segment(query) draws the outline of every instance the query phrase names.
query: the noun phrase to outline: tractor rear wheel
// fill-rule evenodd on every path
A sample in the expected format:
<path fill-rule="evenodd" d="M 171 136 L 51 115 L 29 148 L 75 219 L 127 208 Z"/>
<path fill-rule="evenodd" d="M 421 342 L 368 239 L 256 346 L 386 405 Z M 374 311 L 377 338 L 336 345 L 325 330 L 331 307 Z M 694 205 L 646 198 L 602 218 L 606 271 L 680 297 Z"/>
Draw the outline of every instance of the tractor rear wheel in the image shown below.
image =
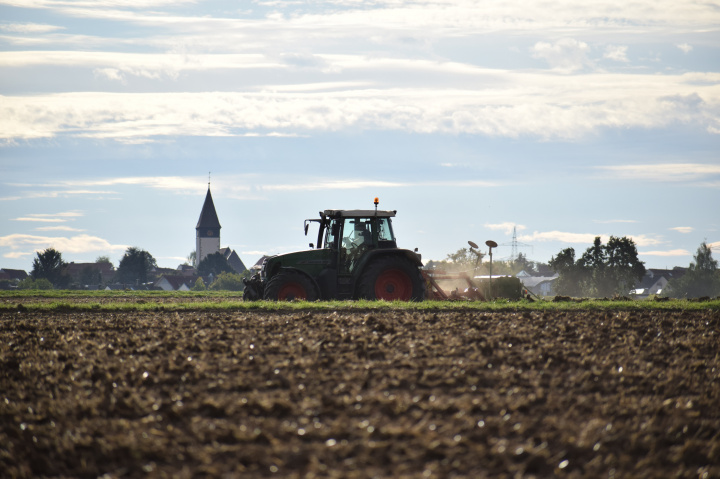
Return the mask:
<path fill-rule="evenodd" d="M 422 301 L 425 297 L 425 283 L 417 266 L 406 258 L 398 256 L 383 256 L 370 263 L 365 270 L 360 280 L 358 292 L 361 298 L 373 300 L 381 300 Z"/>
<path fill-rule="evenodd" d="M 265 288 L 264 295 L 264 300 L 281 301 L 303 300 L 314 301 L 318 299 L 318 294 L 315 286 L 309 278 L 303 274 L 295 271 L 288 271 L 279 273 L 269 280 Z"/>

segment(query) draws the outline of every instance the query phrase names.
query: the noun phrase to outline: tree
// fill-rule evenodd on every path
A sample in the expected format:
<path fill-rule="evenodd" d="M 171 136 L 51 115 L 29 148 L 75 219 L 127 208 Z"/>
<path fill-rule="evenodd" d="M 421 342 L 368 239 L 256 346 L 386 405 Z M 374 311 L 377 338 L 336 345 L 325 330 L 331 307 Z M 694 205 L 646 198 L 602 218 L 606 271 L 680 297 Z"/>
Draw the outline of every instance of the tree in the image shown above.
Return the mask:
<path fill-rule="evenodd" d="M 209 287 L 212 290 L 221 290 L 240 291 L 244 290 L 244 284 L 242 281 L 243 277 L 249 276 L 249 271 L 247 271 L 242 274 L 238 274 L 226 272 L 221 272 Z"/>
<path fill-rule="evenodd" d="M 198 277 L 194 285 L 191 289 L 193 291 L 206 291 L 206 286 L 202 278 Z"/>
<path fill-rule="evenodd" d="M 688 270 L 685 275 L 680 278 L 671 280 L 668 284 L 665 289 L 668 296 L 680 298 L 695 297 L 712 297 L 720 295 L 720 278 L 718 268 L 718 261 L 713 259 L 711 248 L 703 241 L 697 251 L 694 257 L 695 261 L 690 263 Z"/>
<path fill-rule="evenodd" d="M 233 273 L 235 272 L 225 258 L 223 254 L 216 252 L 205 257 L 198 265 L 198 273 L 203 276 L 208 276 L 211 274 L 215 277 L 224 272 Z"/>
<path fill-rule="evenodd" d="M 156 261 L 151 254 L 136 247 L 129 247 L 126 251 L 118 266 L 116 276 L 117 281 L 124 283 L 142 284 L 147 283 L 149 275 L 153 268 L 157 267 Z"/>
<path fill-rule="evenodd" d="M 439 261 L 428 261 L 426 267 L 430 269 L 441 270 L 451 272 L 463 271 L 473 275 L 489 275 L 489 262 L 486 254 L 473 249 L 461 248 L 454 253 L 448 254 L 445 260 Z M 504 261 L 493 260 L 493 275 L 515 275 L 524 270 L 529 273 L 534 274 L 550 274 L 550 269 L 549 265 L 542 263 L 530 261 L 526 256 L 521 253 L 515 259 Z"/>
<path fill-rule="evenodd" d="M 474 265 L 477 259 L 477 257 L 472 251 L 467 248 L 462 248 L 453 253 L 447 255 L 446 260 L 459 265 L 465 266 L 468 265 Z"/>
<path fill-rule="evenodd" d="M 81 271 L 79 280 L 81 285 L 98 285 L 102 282 L 102 278 L 101 273 L 97 266 L 93 266 L 88 265 L 83 267 Z"/>
<path fill-rule="evenodd" d="M 554 287 L 556 293 L 571 296 L 581 296 L 583 292 L 583 282 L 585 274 L 584 268 L 579 263 L 575 261 L 575 252 L 573 248 L 566 248 L 550 259 L 549 266 L 560 276 L 555 280 Z"/>
<path fill-rule="evenodd" d="M 41 253 L 39 251 L 33 262 L 33 268 L 30 274 L 32 278 L 36 280 L 41 279 L 47 279 L 55 288 L 65 288 L 71 279 L 66 275 L 64 271 L 67 264 L 62 258 L 62 254 L 58 251 L 52 248 L 48 248 Z"/>
<path fill-rule="evenodd" d="M 45 278 L 35 279 L 29 277 L 19 282 L 18 289 L 23 290 L 52 290 L 53 286 L 51 282 Z"/>
<path fill-rule="evenodd" d="M 606 255 L 605 288 L 602 295 L 621 294 L 627 294 L 644 277 L 646 270 L 643 262 L 639 261 L 636 246 L 632 239 L 626 237 L 620 238 L 611 236 L 605 248 Z"/>
<path fill-rule="evenodd" d="M 96 258 L 95 263 L 98 264 L 109 264 L 110 266 L 114 266 L 113 265 L 109 257 L 110 256 L 100 256 Z"/>
<path fill-rule="evenodd" d="M 522 253 L 518 253 L 518 255 L 512 262 L 512 268 L 518 272 L 523 271 L 523 270 L 529 273 L 535 270 L 534 262 L 528 260 L 526 256 Z"/>
<path fill-rule="evenodd" d="M 637 250 L 633 241 L 627 237 L 619 238 L 611 236 L 606 246 L 602 244 L 600 237 L 596 237 L 593 244 L 576 262 L 574 248 L 567 248 L 551 259 L 550 265 L 559 275 L 554 287 L 558 293 L 573 296 L 591 296 L 598 297 L 628 294 L 637 281 L 641 280 L 645 273 L 644 263 L 639 261 Z"/>
<path fill-rule="evenodd" d="M 196 251 L 193 250 L 193 251 L 188 254 L 185 264 L 192 265 L 190 266 L 196 267 Z"/>

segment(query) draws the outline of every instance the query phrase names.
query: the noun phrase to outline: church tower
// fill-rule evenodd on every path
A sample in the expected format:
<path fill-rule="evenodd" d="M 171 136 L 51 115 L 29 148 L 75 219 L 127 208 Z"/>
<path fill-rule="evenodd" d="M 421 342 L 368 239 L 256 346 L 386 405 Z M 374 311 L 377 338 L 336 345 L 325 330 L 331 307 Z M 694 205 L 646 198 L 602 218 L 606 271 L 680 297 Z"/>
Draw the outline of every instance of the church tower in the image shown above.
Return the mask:
<path fill-rule="evenodd" d="M 204 258 L 211 254 L 219 252 L 220 248 L 220 231 L 221 227 L 214 205 L 210 190 L 210 185 L 208 182 L 208 189 L 204 204 L 196 227 L 196 265 L 199 265 Z"/>

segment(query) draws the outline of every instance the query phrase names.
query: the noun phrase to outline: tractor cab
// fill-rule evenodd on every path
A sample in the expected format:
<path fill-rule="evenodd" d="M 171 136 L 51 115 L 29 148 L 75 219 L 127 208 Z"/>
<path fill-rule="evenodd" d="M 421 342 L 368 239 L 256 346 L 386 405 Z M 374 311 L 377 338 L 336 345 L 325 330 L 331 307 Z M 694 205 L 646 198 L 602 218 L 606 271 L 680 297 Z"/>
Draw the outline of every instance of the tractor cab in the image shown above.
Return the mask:
<path fill-rule="evenodd" d="M 332 256 L 337 256 L 338 270 L 350 272 L 364 254 L 370 250 L 377 249 L 397 248 L 396 242 L 392 228 L 391 218 L 395 216 L 396 211 L 348 210 L 326 210 L 320 214 L 317 249 L 324 249 L 332 251 Z"/>

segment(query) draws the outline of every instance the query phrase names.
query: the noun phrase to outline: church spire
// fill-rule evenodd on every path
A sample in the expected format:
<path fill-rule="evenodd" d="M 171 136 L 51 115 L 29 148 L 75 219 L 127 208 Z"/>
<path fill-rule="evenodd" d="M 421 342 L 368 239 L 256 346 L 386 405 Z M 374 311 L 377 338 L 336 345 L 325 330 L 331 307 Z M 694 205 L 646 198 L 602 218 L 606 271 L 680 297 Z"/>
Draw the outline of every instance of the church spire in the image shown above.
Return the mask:
<path fill-rule="evenodd" d="M 217 229 L 221 228 L 212 197 L 210 189 L 210 184 L 208 184 L 208 188 L 204 204 L 197 224 L 196 229 L 217 228 Z"/>

